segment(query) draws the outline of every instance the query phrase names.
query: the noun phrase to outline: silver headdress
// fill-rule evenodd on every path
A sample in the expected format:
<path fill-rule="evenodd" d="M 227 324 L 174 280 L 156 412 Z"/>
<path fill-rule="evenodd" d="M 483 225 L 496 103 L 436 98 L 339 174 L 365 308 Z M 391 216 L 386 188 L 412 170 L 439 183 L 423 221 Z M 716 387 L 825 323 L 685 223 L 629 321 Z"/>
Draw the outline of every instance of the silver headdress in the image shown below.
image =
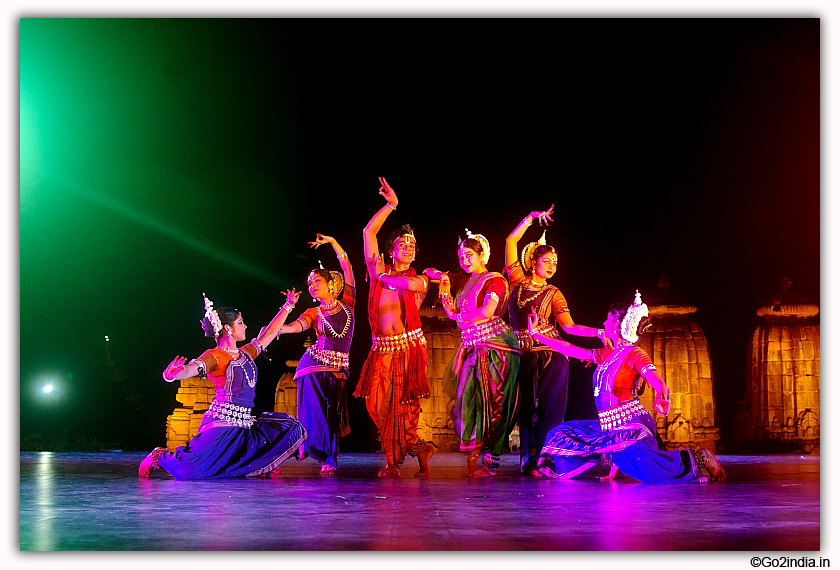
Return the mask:
<path fill-rule="evenodd" d="M 473 234 L 469 229 L 465 229 L 466 233 L 468 239 L 475 239 L 480 243 L 482 248 L 481 261 L 485 266 L 489 262 L 490 254 L 490 247 L 489 242 L 486 237 L 481 234 Z M 459 246 L 463 240 L 459 239 Z"/>
<path fill-rule="evenodd" d="M 634 302 L 628 309 L 626 314 L 621 324 L 621 334 L 624 339 L 632 343 L 637 342 L 639 338 L 637 334 L 638 325 L 641 319 L 649 315 L 648 306 L 642 302 L 640 292 L 636 290 Z"/>

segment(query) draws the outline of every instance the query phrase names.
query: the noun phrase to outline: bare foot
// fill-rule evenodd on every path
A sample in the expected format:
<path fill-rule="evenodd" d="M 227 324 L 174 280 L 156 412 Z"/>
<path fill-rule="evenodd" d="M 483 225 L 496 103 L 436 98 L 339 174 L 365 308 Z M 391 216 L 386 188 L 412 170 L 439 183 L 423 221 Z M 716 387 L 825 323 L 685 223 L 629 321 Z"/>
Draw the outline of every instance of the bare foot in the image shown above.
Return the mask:
<path fill-rule="evenodd" d="M 711 481 L 724 481 L 726 476 L 723 468 L 713 453 L 709 449 L 703 448 L 697 451 L 699 451 L 698 463 L 701 468 L 709 477 Z"/>
<path fill-rule="evenodd" d="M 497 476 L 496 470 L 492 470 L 485 465 L 473 472 L 468 476 L 478 478 L 489 477 L 493 477 Z"/>
<path fill-rule="evenodd" d="M 478 465 L 480 454 L 480 450 L 477 450 L 466 453 L 466 465 L 464 473 L 464 476 L 470 476 L 478 470 Z"/>
<path fill-rule="evenodd" d="M 608 476 L 604 476 L 599 478 L 600 481 L 606 481 L 611 482 L 615 480 L 619 471 L 618 467 L 614 463 L 611 467 L 610 472 Z"/>
<path fill-rule="evenodd" d="M 434 445 L 430 442 L 427 442 L 417 455 L 417 458 L 421 469 L 413 476 L 418 477 L 429 477 L 430 473 L 430 458 L 434 455 L 435 451 Z"/>
<path fill-rule="evenodd" d="M 378 477 L 400 477 L 400 472 L 398 468 L 394 466 L 389 464 L 386 468 L 382 470 L 378 473 Z"/>
<path fill-rule="evenodd" d="M 160 456 L 168 450 L 162 447 L 157 447 L 142 461 L 138 469 L 138 476 L 141 478 L 149 478 L 154 470 L 160 468 L 159 461 Z"/>
<path fill-rule="evenodd" d="M 336 468 L 326 464 L 322 464 L 320 472 L 320 476 L 334 476 L 335 474 Z"/>

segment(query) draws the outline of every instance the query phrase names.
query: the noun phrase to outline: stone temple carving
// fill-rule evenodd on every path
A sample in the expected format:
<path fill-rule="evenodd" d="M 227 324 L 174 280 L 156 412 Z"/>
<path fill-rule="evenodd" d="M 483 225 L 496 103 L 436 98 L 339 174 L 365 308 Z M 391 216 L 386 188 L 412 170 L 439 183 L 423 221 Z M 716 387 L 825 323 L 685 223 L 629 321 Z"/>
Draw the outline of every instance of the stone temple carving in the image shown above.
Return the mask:
<path fill-rule="evenodd" d="M 660 416 L 654 411 L 660 436 L 671 449 L 702 446 L 714 450 L 721 435 L 716 416 L 712 367 L 708 345 L 705 335 L 698 325 L 690 320 L 690 315 L 697 311 L 697 307 L 681 301 L 671 291 L 669 278 L 663 274 L 658 283 L 658 292 L 645 298 L 653 325 L 640 338 L 638 345 L 650 355 L 672 392 L 672 406 L 668 416 Z M 653 410 L 653 391 L 647 389 L 640 399 L 649 410 Z"/>
<path fill-rule="evenodd" d="M 780 290 L 770 301 L 757 310 L 757 315 L 764 320 L 755 331 L 750 347 L 747 391 L 736 419 L 736 436 L 741 441 L 769 439 L 798 440 L 807 451 L 819 451 L 820 439 L 820 325 L 814 320 L 820 308 L 792 290 L 792 282 L 786 278 L 780 283 Z"/>

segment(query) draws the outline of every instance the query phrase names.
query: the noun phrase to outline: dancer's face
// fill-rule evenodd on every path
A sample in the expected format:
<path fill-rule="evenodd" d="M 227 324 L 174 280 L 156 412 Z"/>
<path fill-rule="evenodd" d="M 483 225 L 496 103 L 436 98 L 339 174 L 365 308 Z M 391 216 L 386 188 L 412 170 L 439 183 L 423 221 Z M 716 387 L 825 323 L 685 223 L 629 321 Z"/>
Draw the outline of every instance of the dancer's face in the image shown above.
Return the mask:
<path fill-rule="evenodd" d="M 398 238 L 394 243 L 391 253 L 394 261 L 405 265 L 409 265 L 415 260 L 416 250 L 416 241 L 412 235 L 405 235 Z"/>
<path fill-rule="evenodd" d="M 458 250 L 458 257 L 461 268 L 468 273 L 473 274 L 483 272 L 485 268 L 481 260 L 481 256 L 475 251 L 468 247 L 460 246 Z"/>
<path fill-rule="evenodd" d="M 621 337 L 621 322 L 618 318 L 617 314 L 611 311 L 610 310 L 604 324 L 605 333 L 612 338 L 616 339 Z"/>
<path fill-rule="evenodd" d="M 245 341 L 246 337 L 246 332 L 247 328 L 242 317 L 241 312 L 237 317 L 235 321 L 230 325 L 230 335 L 233 340 L 239 342 Z"/>
<path fill-rule="evenodd" d="M 536 261 L 534 267 L 534 271 L 536 275 L 546 280 L 551 278 L 556 273 L 558 260 L 556 253 L 549 252 L 539 257 Z"/>
<path fill-rule="evenodd" d="M 326 301 L 332 299 L 332 294 L 330 290 L 328 281 L 321 275 L 313 273 L 308 277 L 308 289 L 313 298 Z"/>

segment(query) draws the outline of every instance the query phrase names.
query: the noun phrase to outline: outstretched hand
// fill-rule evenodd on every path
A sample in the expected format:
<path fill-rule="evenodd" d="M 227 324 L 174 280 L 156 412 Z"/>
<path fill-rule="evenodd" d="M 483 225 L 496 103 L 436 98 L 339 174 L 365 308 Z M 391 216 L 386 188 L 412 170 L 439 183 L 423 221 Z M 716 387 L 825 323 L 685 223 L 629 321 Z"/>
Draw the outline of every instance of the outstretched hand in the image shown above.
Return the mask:
<path fill-rule="evenodd" d="M 324 235 L 319 233 L 317 236 L 315 241 L 308 242 L 311 248 L 317 248 L 323 245 L 330 243 L 334 243 L 334 237 Z"/>
<path fill-rule="evenodd" d="M 169 382 L 176 380 L 179 373 L 184 370 L 185 366 L 184 366 L 187 361 L 185 357 L 176 356 L 173 360 L 167 367 L 163 373 L 163 376 L 166 381 Z"/>
<path fill-rule="evenodd" d="M 661 415 L 666 415 L 669 413 L 671 404 L 671 393 L 669 388 L 665 386 L 662 393 L 656 394 L 654 405 L 654 409 Z"/>
<path fill-rule="evenodd" d="M 455 311 L 454 301 L 451 295 L 451 283 L 447 274 L 443 274 L 439 281 L 439 297 L 446 312 L 451 319 L 454 314 L 454 309 Z"/>
<path fill-rule="evenodd" d="M 535 211 L 530 214 L 531 218 L 538 220 L 541 226 L 545 223 L 546 227 L 550 222 L 553 222 L 553 218 L 550 216 L 553 214 L 554 206 L 553 204 L 548 210 L 544 211 Z"/>
<path fill-rule="evenodd" d="M 395 209 L 398 204 L 398 199 L 392 187 L 391 188 L 384 177 L 379 177 L 380 182 L 381 186 L 379 190 L 379 194 L 383 196 L 387 201 L 390 206 Z"/>

